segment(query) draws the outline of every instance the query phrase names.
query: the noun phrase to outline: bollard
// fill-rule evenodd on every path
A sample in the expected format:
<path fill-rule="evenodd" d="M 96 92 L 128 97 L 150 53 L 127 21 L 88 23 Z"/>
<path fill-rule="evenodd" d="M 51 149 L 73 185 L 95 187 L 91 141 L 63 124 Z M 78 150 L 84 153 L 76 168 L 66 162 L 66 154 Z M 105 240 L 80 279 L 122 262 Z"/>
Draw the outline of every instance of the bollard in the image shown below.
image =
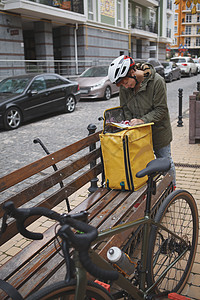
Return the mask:
<path fill-rule="evenodd" d="M 91 185 L 88 189 L 88 190 L 90 193 L 91 194 L 97 190 L 98 186 L 97 187 L 98 178 L 96 177 L 91 180 Z M 97 128 L 96 125 L 92 124 L 89 124 L 87 128 L 89 132 L 88 136 L 89 135 L 94 134 Z M 96 149 L 96 144 L 94 143 L 89 146 L 89 150 L 90 152 Z M 90 163 L 90 168 L 93 168 L 96 164 L 96 160 L 95 160 Z"/>
<path fill-rule="evenodd" d="M 183 126 L 182 115 L 182 104 L 183 90 L 184 89 L 180 88 L 178 89 L 179 95 L 179 113 L 177 125 L 178 127 L 182 127 Z"/>
<path fill-rule="evenodd" d="M 197 85 L 197 91 L 200 92 L 200 82 L 198 80 Z"/>

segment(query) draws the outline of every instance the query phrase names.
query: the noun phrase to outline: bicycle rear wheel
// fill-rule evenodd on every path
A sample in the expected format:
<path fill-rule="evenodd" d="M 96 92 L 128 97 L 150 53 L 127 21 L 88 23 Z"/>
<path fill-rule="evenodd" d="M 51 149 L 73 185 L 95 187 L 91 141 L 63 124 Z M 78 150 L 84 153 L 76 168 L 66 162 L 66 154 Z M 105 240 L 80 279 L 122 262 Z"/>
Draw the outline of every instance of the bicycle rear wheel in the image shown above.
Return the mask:
<path fill-rule="evenodd" d="M 33 295 L 29 296 L 27 300 L 71 300 L 75 299 L 76 280 L 72 280 L 67 285 L 64 281 L 60 282 L 57 282 L 40 290 L 33 294 Z M 113 299 L 112 295 L 104 288 L 95 282 L 89 281 L 87 286 L 85 300 L 109 300 Z"/>
<path fill-rule="evenodd" d="M 164 201 L 156 214 L 155 221 L 159 223 L 185 240 L 183 242 L 165 230 L 157 227 L 153 225 L 150 233 L 150 237 L 148 253 L 148 265 L 147 284 L 149 288 L 155 282 L 166 268 L 182 253 L 187 250 L 185 254 L 170 268 L 162 280 L 157 285 L 155 291 L 157 293 L 168 291 L 179 292 L 182 290 L 186 283 L 188 278 L 194 261 L 198 240 L 198 210 L 194 199 L 191 194 L 184 190 L 177 190 L 168 195 L 168 196 Z"/>

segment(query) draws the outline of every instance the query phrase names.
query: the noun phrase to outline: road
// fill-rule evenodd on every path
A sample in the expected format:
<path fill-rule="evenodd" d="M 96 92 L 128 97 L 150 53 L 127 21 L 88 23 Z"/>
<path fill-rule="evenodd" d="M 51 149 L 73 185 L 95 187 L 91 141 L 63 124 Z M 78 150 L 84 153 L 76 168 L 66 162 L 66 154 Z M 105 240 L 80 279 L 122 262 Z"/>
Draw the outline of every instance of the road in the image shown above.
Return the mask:
<path fill-rule="evenodd" d="M 49 150 L 51 152 L 58 150 L 88 135 L 87 125 L 91 123 L 95 124 L 98 130 L 101 130 L 103 125 L 102 121 L 98 121 L 98 117 L 102 116 L 105 109 L 117 106 L 119 106 L 119 97 L 114 97 L 108 101 L 96 100 L 80 101 L 74 113 L 68 114 L 60 114 L 34 121 L 34 122 L 25 124 L 16 130 L 10 131 L 0 131 L 1 171 L 1 177 L 17 169 L 42 157 L 45 154 L 38 144 L 34 144 L 33 141 L 37 137 L 41 139 Z M 171 119 L 171 121 L 177 119 L 178 113 L 178 89 L 183 88 L 183 112 L 189 108 L 189 95 L 193 94 L 193 91 L 197 91 L 197 82 L 200 81 L 200 74 L 197 76 L 181 78 L 181 80 L 172 82 L 167 84 L 168 103 Z"/>

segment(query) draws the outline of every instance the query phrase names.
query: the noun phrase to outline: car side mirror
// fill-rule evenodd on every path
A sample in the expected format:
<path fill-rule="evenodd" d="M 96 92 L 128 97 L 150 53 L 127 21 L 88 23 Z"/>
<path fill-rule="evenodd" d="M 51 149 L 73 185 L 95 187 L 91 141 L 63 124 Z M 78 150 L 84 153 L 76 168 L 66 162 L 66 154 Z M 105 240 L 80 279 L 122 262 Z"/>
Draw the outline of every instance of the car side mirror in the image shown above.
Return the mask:
<path fill-rule="evenodd" d="M 38 92 L 37 90 L 29 90 L 28 93 L 29 96 L 33 96 L 39 93 Z"/>

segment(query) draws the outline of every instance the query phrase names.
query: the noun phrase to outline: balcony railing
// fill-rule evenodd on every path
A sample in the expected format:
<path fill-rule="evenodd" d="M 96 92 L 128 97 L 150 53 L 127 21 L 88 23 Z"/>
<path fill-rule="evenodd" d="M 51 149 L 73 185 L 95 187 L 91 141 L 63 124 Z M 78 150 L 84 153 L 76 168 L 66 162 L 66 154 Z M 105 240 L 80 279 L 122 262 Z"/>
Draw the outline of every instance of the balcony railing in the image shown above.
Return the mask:
<path fill-rule="evenodd" d="M 129 20 L 129 27 L 133 28 L 134 29 L 138 29 L 154 33 L 157 33 L 158 32 L 157 27 L 157 23 L 155 22 L 153 22 L 149 20 L 148 21 L 144 19 L 135 17 L 133 17 L 133 18 Z"/>
<path fill-rule="evenodd" d="M 50 6 L 66 10 L 72 11 L 77 13 L 84 14 L 84 8 L 83 1 L 85 0 L 27 0 L 33 2 Z"/>

